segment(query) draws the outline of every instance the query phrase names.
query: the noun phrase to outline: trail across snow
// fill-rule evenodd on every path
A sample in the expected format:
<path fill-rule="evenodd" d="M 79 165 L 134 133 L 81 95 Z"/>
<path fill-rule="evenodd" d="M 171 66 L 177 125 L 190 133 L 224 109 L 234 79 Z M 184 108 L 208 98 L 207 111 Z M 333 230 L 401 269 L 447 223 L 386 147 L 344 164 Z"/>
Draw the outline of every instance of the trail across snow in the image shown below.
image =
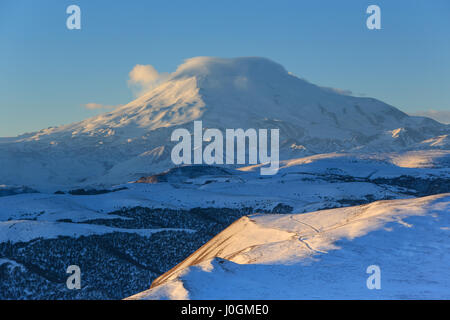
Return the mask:
<path fill-rule="evenodd" d="M 363 206 L 326 210 L 302 214 L 276 215 L 254 215 L 242 218 L 226 229 L 177 266 L 154 281 L 151 289 L 137 294 L 129 299 L 350 299 L 450 299 L 450 193 L 414 199 L 379 201 Z M 381 290 L 369 290 L 366 285 L 368 276 L 366 268 L 375 264 L 381 268 Z"/>

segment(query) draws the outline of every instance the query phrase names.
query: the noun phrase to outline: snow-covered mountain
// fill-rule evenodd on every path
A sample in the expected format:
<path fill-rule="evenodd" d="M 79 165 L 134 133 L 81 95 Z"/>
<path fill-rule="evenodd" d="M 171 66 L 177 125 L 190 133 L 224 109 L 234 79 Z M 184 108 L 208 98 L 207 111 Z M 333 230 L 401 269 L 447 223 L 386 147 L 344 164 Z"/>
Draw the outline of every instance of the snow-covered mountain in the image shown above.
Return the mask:
<path fill-rule="evenodd" d="M 361 206 L 320 211 L 302 214 L 266 215 L 253 215 L 241 218 L 211 240 L 177 266 L 154 281 L 151 289 L 135 295 L 128 299 L 353 299 L 449 299 L 450 274 L 448 268 L 450 261 L 450 193 L 415 199 L 382 201 Z M 368 277 L 374 272 L 369 266 L 376 266 L 380 272 L 379 290 L 367 288 Z"/>
<path fill-rule="evenodd" d="M 36 188 L 63 188 L 90 185 L 110 185 L 135 180 L 142 176 L 160 172 L 173 166 L 170 157 L 172 131 L 179 126 L 192 130 L 192 121 L 202 119 L 204 128 L 280 128 L 281 155 L 284 159 L 327 152 L 344 151 L 396 151 L 435 148 L 448 150 L 450 127 L 427 118 L 409 116 L 395 108 L 375 99 L 354 97 L 312 84 L 289 73 L 279 64 L 263 58 L 245 58 L 225 59 L 206 57 L 187 59 L 165 82 L 139 98 L 116 110 L 79 122 L 16 137 L 0 139 L 0 183 L 8 185 L 24 185 Z"/>

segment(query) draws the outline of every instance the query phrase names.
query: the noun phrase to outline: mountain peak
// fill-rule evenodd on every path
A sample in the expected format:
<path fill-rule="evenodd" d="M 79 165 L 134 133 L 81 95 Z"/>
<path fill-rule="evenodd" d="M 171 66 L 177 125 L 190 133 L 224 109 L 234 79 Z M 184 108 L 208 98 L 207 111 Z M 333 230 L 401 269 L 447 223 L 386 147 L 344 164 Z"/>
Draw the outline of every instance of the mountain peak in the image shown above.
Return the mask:
<path fill-rule="evenodd" d="M 197 77 L 202 78 L 211 76 L 220 78 L 233 76 L 270 77 L 275 75 L 284 76 L 288 74 L 284 67 L 266 58 L 258 57 L 223 58 L 199 56 L 187 59 L 180 65 L 172 76 L 172 79 L 177 79 L 187 77 Z"/>

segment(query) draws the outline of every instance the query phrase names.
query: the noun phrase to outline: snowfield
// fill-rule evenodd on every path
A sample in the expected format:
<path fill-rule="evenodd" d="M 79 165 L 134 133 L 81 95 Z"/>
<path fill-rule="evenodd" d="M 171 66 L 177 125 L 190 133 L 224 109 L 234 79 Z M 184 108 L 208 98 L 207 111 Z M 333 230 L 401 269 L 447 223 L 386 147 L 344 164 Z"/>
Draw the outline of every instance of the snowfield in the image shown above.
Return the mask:
<path fill-rule="evenodd" d="M 110 213 L 118 210 L 136 207 L 175 209 L 210 208 L 232 208 L 236 209 L 250 207 L 256 210 L 271 210 L 279 204 L 291 207 L 292 212 L 306 212 L 351 204 L 354 201 L 368 202 L 382 199 L 409 198 L 419 195 L 448 192 L 450 187 L 447 182 L 450 178 L 450 168 L 445 165 L 450 154 L 441 151 L 433 157 L 429 153 L 426 159 L 434 163 L 436 167 L 414 168 L 403 168 L 392 163 L 391 159 L 411 158 L 410 153 L 402 154 L 325 154 L 281 161 L 278 175 L 261 177 L 256 166 L 238 168 L 238 170 L 221 169 L 217 166 L 215 171 L 206 166 L 186 166 L 173 169 L 153 177 L 154 183 L 130 183 L 116 186 L 120 191 L 94 195 L 82 195 L 42 193 L 29 193 L 0 197 L 0 221 L 17 220 L 31 220 L 56 222 L 64 219 L 79 223 L 87 220 L 102 219 L 125 219 Z M 424 153 L 414 153 L 414 158 L 418 159 Z M 423 188 L 429 184 L 428 190 Z"/>
<path fill-rule="evenodd" d="M 37 238 L 46 239 L 51 239 L 63 236 L 75 238 L 82 236 L 93 235 L 98 235 L 116 232 L 129 233 L 134 233 L 143 236 L 149 236 L 156 232 L 169 231 L 174 231 L 195 232 L 194 230 L 184 229 L 165 228 L 163 229 L 138 229 L 118 228 L 89 224 L 80 224 L 57 222 L 40 221 L 18 220 L 11 220 L 13 221 L 0 222 L 0 242 L 4 242 L 9 241 L 13 243 L 18 242 L 27 242 Z"/>
<path fill-rule="evenodd" d="M 132 296 L 128 299 L 424 299 L 449 299 L 450 293 L 450 193 L 422 198 L 402 200 L 378 201 L 367 205 L 314 212 L 303 214 L 273 215 L 251 215 L 238 220 L 174 268 L 154 281 L 151 289 Z M 381 268 L 381 289 L 369 290 L 366 285 L 368 276 L 366 268 L 375 264 Z"/>

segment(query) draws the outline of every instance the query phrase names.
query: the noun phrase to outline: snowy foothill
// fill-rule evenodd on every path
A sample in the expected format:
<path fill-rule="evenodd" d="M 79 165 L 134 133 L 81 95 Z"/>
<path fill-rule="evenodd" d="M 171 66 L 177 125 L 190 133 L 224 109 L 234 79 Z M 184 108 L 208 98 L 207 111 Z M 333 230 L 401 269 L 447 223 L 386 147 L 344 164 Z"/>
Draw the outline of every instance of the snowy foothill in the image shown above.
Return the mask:
<path fill-rule="evenodd" d="M 305 214 L 271 215 L 252 215 L 238 220 L 174 268 L 154 281 L 151 289 L 132 296 L 128 299 L 378 299 L 441 299 L 450 298 L 450 273 L 448 267 L 450 263 L 450 193 L 414 199 L 382 201 L 360 206 L 319 211 Z M 367 280 L 371 274 L 367 272 L 369 266 L 377 266 L 381 272 L 380 289 L 368 289 Z"/>

